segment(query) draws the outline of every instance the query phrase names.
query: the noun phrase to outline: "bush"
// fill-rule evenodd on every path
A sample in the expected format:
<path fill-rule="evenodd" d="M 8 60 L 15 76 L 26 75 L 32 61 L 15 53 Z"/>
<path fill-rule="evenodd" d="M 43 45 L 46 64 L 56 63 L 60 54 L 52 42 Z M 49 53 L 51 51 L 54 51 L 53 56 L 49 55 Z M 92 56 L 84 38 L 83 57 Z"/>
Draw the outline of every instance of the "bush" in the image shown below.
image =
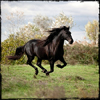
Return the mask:
<path fill-rule="evenodd" d="M 20 59 L 15 61 L 11 60 L 9 60 L 5 57 L 11 55 L 14 55 L 17 47 L 22 46 L 25 44 L 25 41 L 21 39 L 16 37 L 12 34 L 11 34 L 8 39 L 4 40 L 6 41 L 3 41 L 1 45 L 2 49 L 1 56 L 2 54 L 1 59 L 2 57 L 1 62 L 1 64 L 24 64 L 26 60 L 26 57 L 24 56 Z"/>
<path fill-rule="evenodd" d="M 66 45 L 64 48 L 65 52 L 64 57 L 67 62 L 67 63 L 72 64 L 98 64 L 98 48 L 93 46 L 84 45 L 77 43 L 72 46 Z"/>

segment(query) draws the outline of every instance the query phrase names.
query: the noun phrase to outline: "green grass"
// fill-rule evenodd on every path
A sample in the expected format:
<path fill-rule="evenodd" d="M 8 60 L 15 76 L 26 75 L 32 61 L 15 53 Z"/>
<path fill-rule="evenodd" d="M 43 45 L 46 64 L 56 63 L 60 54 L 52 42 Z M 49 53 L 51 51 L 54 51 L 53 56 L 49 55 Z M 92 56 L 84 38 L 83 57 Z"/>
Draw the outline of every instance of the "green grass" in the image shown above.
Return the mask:
<path fill-rule="evenodd" d="M 33 68 L 27 65 L 1 65 L 2 83 L 2 99 L 15 98 L 76 98 L 74 97 L 82 98 L 98 98 L 99 90 L 99 67 L 94 65 L 68 65 L 62 69 L 60 69 L 55 66 L 55 71 L 48 76 L 41 72 L 41 70 L 38 66 L 39 72 L 39 73 L 36 78 L 33 77 L 35 72 Z M 44 65 L 44 66 L 49 72 L 50 68 L 49 65 Z"/>

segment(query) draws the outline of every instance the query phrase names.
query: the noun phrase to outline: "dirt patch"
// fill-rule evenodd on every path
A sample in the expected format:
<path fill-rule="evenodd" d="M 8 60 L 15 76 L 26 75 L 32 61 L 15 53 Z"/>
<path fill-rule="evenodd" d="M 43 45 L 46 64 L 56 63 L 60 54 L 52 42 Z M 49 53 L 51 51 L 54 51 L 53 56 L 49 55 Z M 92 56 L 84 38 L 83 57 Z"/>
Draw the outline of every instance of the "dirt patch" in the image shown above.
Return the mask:
<path fill-rule="evenodd" d="M 80 76 L 66 76 L 66 80 L 75 80 L 76 81 L 80 80 L 84 80 L 86 79 Z"/>

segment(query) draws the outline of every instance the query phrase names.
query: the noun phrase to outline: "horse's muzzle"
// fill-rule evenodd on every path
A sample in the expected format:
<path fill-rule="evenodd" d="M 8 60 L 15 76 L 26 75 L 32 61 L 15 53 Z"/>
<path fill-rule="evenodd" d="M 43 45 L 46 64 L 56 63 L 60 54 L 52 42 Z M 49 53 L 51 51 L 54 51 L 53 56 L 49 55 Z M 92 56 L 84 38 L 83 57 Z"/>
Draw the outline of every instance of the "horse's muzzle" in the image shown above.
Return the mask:
<path fill-rule="evenodd" d="M 70 45 L 71 44 L 74 42 L 73 39 L 71 39 L 68 41 Z"/>

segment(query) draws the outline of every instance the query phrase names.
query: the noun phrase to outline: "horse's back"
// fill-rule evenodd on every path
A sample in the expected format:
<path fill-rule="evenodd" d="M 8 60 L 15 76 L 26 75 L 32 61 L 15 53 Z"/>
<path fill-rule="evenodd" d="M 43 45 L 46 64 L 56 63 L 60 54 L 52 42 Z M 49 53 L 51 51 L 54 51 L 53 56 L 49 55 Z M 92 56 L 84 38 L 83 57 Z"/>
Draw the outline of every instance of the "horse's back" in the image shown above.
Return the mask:
<path fill-rule="evenodd" d="M 29 41 L 25 44 L 24 49 L 25 53 L 28 55 L 33 56 L 34 54 L 34 48 L 37 43 L 39 40 L 37 39 L 33 39 Z"/>

